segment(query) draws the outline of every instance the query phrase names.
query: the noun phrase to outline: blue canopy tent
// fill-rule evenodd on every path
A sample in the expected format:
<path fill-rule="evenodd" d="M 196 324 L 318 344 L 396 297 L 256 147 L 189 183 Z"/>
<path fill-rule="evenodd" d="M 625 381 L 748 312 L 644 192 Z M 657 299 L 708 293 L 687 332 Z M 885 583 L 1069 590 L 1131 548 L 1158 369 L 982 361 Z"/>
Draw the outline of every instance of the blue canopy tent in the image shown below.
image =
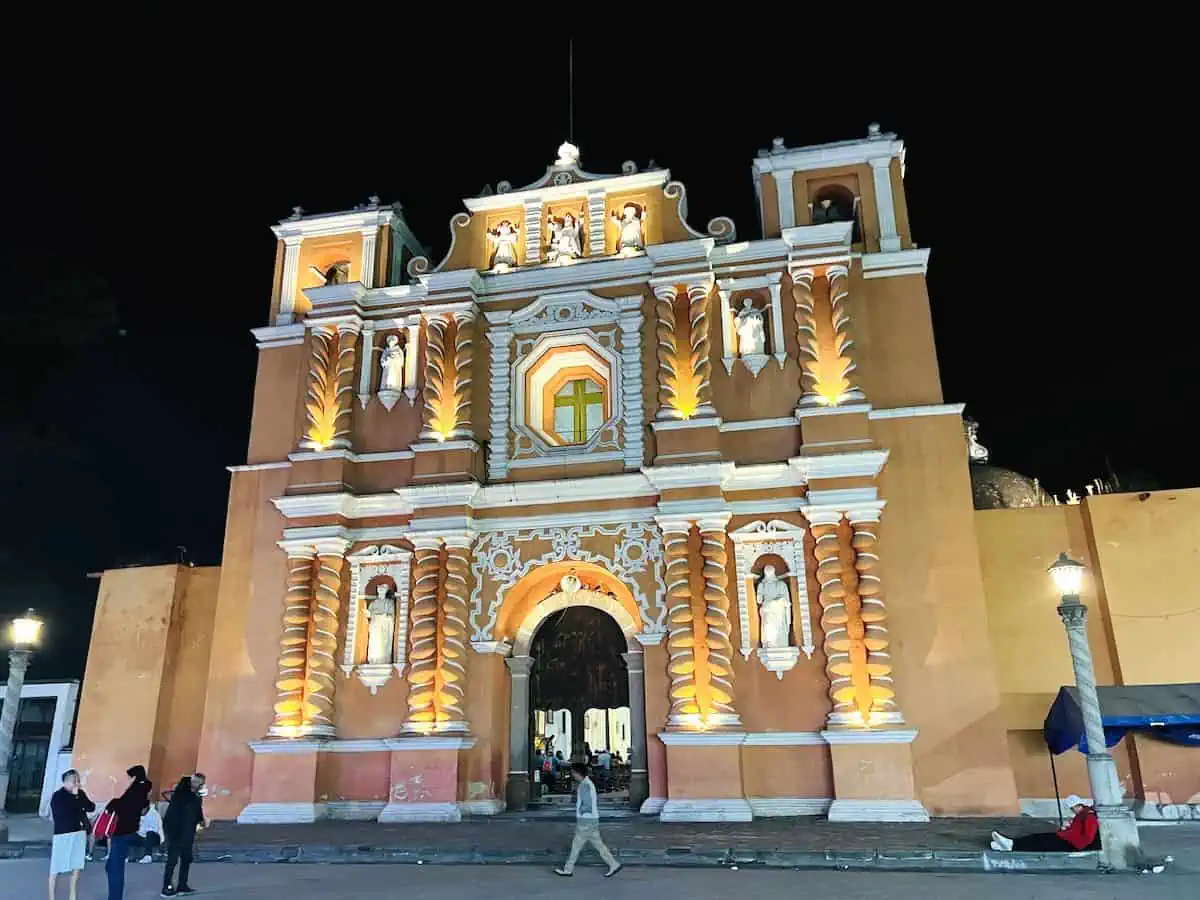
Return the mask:
<path fill-rule="evenodd" d="M 1159 739 L 1180 744 L 1200 747 L 1200 684 L 1106 686 L 1097 688 L 1107 747 L 1113 747 L 1131 730 Z M 1074 687 L 1061 687 L 1044 722 L 1044 735 L 1048 747 L 1053 754 L 1060 754 L 1074 747 L 1087 754 L 1088 749 L 1078 694 Z"/>

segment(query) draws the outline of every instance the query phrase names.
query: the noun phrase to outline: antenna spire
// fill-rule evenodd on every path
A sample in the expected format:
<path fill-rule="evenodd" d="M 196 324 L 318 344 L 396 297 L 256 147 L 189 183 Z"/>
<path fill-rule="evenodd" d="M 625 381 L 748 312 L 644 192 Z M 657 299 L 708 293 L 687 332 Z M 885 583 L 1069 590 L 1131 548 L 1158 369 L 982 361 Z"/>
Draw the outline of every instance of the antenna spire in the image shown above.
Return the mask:
<path fill-rule="evenodd" d="M 568 140 L 574 144 L 573 118 L 574 96 L 574 73 L 573 50 L 573 39 L 569 39 L 569 117 Z"/>

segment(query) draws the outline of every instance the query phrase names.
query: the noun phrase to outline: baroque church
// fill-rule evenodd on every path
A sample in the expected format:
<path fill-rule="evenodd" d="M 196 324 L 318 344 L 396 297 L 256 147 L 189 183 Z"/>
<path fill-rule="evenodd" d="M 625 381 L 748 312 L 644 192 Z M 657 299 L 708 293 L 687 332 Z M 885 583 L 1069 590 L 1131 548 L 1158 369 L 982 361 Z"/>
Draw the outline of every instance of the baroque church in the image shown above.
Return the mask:
<path fill-rule="evenodd" d="M 542 754 L 620 748 L 630 810 L 672 821 L 745 821 L 764 816 L 827 815 L 832 821 L 924 821 L 932 814 L 1011 814 L 1026 797 L 1045 797 L 1044 758 L 1004 697 L 1009 640 L 989 626 L 988 555 L 979 550 L 978 515 L 1049 514 L 1043 509 L 975 512 L 960 404 L 944 402 L 925 280 L 930 251 L 914 242 L 905 205 L 905 143 L 874 125 L 862 139 L 791 149 L 780 139 L 749 162 L 759 217 L 748 240 L 724 217 L 699 228 L 687 218 L 687 189 L 664 168 L 591 174 L 567 142 L 539 180 L 520 188 L 503 181 L 453 216 L 445 258 L 427 259 L 397 205 L 291 217 L 278 223 L 274 281 L 264 324 L 253 332 L 259 351 L 248 457 L 232 471 L 224 554 L 220 568 L 120 570 L 104 574 L 75 754 L 94 795 L 135 757 L 168 782 L 197 766 L 208 774 L 212 815 L 247 822 L 308 822 L 322 817 L 437 822 L 523 809 L 540 798 Z M 101 733 L 118 694 L 123 710 L 144 709 L 145 729 Z M 1038 586 L 1046 569 L 1022 549 L 1013 555 Z M 1062 547 L 1047 537 L 1047 562 Z"/>

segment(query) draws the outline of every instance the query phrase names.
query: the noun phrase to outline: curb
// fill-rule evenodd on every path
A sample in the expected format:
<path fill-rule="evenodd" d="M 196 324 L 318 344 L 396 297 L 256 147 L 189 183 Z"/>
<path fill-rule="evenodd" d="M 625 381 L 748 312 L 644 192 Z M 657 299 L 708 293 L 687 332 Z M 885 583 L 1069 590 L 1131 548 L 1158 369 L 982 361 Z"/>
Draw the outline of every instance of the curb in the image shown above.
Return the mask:
<path fill-rule="evenodd" d="M 983 873 L 1101 873 L 1098 852 L 1040 854 L 921 850 L 823 851 L 776 849 L 772 850 L 664 848 L 651 850 L 616 850 L 619 861 L 632 866 L 661 867 L 819 870 L 948 871 Z M 272 864 L 514 865 L 547 866 L 557 862 L 562 853 L 546 849 L 490 850 L 476 846 L 469 849 L 426 847 L 378 847 L 319 844 L 305 845 L 244 845 L 224 847 L 211 844 L 196 849 L 195 861 Z M 50 857 L 49 842 L 0 843 L 0 859 L 42 859 Z"/>

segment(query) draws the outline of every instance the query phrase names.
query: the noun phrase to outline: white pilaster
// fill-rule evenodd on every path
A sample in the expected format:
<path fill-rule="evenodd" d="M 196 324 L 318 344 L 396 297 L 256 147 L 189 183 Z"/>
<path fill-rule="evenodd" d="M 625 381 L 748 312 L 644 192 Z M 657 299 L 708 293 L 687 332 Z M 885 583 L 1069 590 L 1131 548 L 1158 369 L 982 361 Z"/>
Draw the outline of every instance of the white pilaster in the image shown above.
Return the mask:
<path fill-rule="evenodd" d="M 718 292 L 720 300 L 720 313 L 723 344 L 723 355 L 722 359 L 727 373 L 731 373 L 735 359 L 734 350 L 734 332 L 732 324 L 731 290 L 719 281 L 718 286 Z"/>
<path fill-rule="evenodd" d="M 543 204 L 540 198 L 528 198 L 524 203 L 525 257 L 525 265 L 538 265 L 541 261 L 542 219 Z"/>
<path fill-rule="evenodd" d="M 358 398 L 361 408 L 365 409 L 369 403 L 371 398 L 373 373 L 374 369 L 373 358 L 375 329 L 372 323 L 364 323 L 361 333 L 361 344 L 360 355 L 361 365 L 359 383 Z"/>
<path fill-rule="evenodd" d="M 281 325 L 290 324 L 294 319 L 294 300 L 298 285 L 298 267 L 301 239 L 299 235 L 284 237 L 284 263 L 280 299 L 280 306 L 276 324 Z"/>
<path fill-rule="evenodd" d="M 644 464 L 644 445 L 643 441 L 644 411 L 642 384 L 642 359 L 641 332 L 643 317 L 639 309 L 624 311 L 619 320 L 621 332 L 622 382 L 622 395 L 624 415 L 624 459 L 626 468 L 638 472 Z"/>
<path fill-rule="evenodd" d="M 587 195 L 588 205 L 588 244 L 587 257 L 597 257 L 605 255 L 605 217 L 606 193 L 604 189 L 589 191 Z"/>
<path fill-rule="evenodd" d="M 794 171 L 789 169 L 774 171 L 777 193 L 777 197 L 780 227 L 782 229 L 790 228 L 796 226 L 795 217 L 793 186 Z"/>
<path fill-rule="evenodd" d="M 891 157 L 870 159 L 872 169 L 880 236 L 880 252 L 895 252 L 901 249 L 900 238 L 897 232 L 895 209 L 890 176 L 890 167 Z"/>
<path fill-rule="evenodd" d="M 404 391 L 411 406 L 415 404 L 418 393 L 418 382 L 417 373 L 420 350 L 420 340 L 421 334 L 420 319 L 419 315 L 413 317 L 411 321 L 406 325 L 407 335 L 404 378 L 405 387 Z"/>
<path fill-rule="evenodd" d="M 786 353 L 782 318 L 781 289 L 780 276 L 777 272 L 774 283 L 768 285 L 770 294 L 771 310 L 772 349 L 775 359 L 782 370 L 786 357 Z"/>
<path fill-rule="evenodd" d="M 509 358 L 513 333 L 509 327 L 493 327 L 488 333 L 491 346 L 490 399 L 490 429 L 488 463 L 488 480 L 498 480 L 506 477 L 508 469 L 508 449 L 507 445 L 510 408 L 510 373 Z"/>
<path fill-rule="evenodd" d="M 361 274 L 360 281 L 367 289 L 374 288 L 375 268 L 378 228 L 372 227 L 362 231 L 362 257 L 360 269 Z"/>

